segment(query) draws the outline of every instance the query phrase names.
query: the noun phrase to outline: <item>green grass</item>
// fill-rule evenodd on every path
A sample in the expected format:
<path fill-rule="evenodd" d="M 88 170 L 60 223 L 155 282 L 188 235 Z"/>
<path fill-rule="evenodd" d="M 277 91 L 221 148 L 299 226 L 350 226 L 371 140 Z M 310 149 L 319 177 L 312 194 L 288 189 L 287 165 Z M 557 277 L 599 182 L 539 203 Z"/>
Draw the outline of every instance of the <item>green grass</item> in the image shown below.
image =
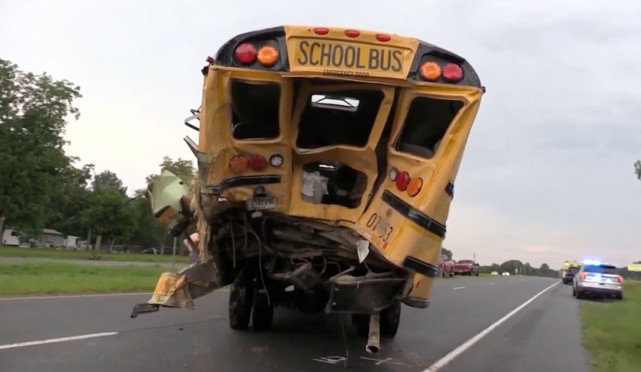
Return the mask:
<path fill-rule="evenodd" d="M 63 259 L 75 259 L 84 260 L 92 259 L 92 251 L 57 250 L 52 248 L 24 248 L 0 246 L 0 257 L 13 257 L 36 258 Z M 102 261 L 119 261 L 142 262 L 163 262 L 170 263 L 174 260 L 180 263 L 189 263 L 188 257 L 176 255 L 175 258 L 170 255 L 160 255 L 133 253 L 112 253 L 100 252 L 96 254 Z M 167 249 L 171 252 L 171 248 Z"/>
<path fill-rule="evenodd" d="M 93 265 L 85 265 L 58 263 L 23 263 L 13 264 L 0 262 L 0 295 L 79 293 L 96 293 L 145 291 L 152 292 L 161 273 L 168 270 L 159 266 L 149 267 L 132 266 L 118 267 L 105 267 Z"/>
<path fill-rule="evenodd" d="M 605 303 L 583 301 L 580 308 L 583 333 L 583 343 L 590 353 L 590 357 L 594 372 L 635 372 L 641 370 L 641 281 L 625 281 L 624 286 L 624 298 L 621 302 Z"/>

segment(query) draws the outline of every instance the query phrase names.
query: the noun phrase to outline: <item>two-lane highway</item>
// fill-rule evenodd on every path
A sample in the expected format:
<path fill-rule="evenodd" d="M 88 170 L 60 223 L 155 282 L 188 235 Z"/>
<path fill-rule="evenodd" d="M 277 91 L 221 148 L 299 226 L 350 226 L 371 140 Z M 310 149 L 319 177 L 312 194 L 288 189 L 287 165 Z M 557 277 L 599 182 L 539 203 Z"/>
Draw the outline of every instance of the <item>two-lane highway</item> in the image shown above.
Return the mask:
<path fill-rule="evenodd" d="M 365 341 L 354 336 L 347 320 L 336 317 L 310 316 L 277 309 L 273 330 L 265 333 L 251 331 L 237 332 L 229 329 L 227 321 L 227 291 L 221 291 L 196 301 L 196 311 L 163 309 L 158 313 L 129 319 L 132 304 L 147 301 L 148 294 L 89 296 L 0 298 L 0 372 L 52 371 L 132 372 L 144 370 L 163 371 L 339 371 L 347 365 L 354 370 L 409 371 L 438 370 L 443 371 L 525 371 L 554 370 L 589 371 L 587 357 L 581 347 L 577 300 L 572 297 L 570 288 L 553 279 L 513 277 L 439 279 L 435 285 L 431 307 L 425 311 L 404 306 L 399 333 L 393 341 L 383 340 L 381 352 L 374 356 L 365 352 Z M 341 324 L 346 326 L 345 338 Z"/>

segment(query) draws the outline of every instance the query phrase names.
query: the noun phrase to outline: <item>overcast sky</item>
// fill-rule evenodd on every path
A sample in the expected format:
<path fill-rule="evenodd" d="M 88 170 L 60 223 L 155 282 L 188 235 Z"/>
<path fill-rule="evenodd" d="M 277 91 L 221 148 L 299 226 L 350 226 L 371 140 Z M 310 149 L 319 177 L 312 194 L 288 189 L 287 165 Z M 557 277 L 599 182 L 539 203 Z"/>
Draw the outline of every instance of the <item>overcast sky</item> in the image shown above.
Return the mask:
<path fill-rule="evenodd" d="M 81 86 L 84 97 L 77 103 L 82 116 L 67 127 L 68 153 L 96 166 L 97 170 L 114 170 L 130 189 L 143 188 L 145 175 L 158 171 L 163 155 L 194 159 L 181 138 L 188 135 L 197 140 L 196 133 L 181 124 L 191 108 L 199 107 L 204 59 L 237 33 L 284 24 L 308 24 L 371 29 L 417 37 L 464 56 L 476 69 L 487 88 L 458 177 L 444 245 L 459 259 L 475 256 L 483 265 L 516 258 L 537 266 L 545 261 L 557 269 L 565 259 L 597 258 L 622 265 L 641 259 L 641 183 L 633 175 L 633 162 L 641 157 L 641 1 L 475 1 L 290 1 L 176 1 L 0 0 L 0 57 L 18 64 L 21 69 L 39 73 L 46 71 L 58 79 L 67 79 Z"/>

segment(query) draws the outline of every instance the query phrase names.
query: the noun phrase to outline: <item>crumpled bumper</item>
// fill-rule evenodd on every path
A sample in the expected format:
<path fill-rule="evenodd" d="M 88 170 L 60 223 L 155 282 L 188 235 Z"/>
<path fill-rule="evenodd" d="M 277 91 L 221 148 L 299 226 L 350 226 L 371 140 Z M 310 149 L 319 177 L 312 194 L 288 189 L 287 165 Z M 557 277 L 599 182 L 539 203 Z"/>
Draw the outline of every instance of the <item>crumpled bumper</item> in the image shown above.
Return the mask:
<path fill-rule="evenodd" d="M 167 272 L 161 274 L 155 288 L 149 301 L 145 303 L 135 305 L 130 318 L 135 318 L 140 314 L 158 311 L 160 307 L 180 308 L 193 310 L 195 308 L 193 300 L 212 292 L 221 287 L 221 283 L 217 274 L 216 267 L 213 259 L 203 263 L 195 263 L 186 267 L 177 273 Z"/>

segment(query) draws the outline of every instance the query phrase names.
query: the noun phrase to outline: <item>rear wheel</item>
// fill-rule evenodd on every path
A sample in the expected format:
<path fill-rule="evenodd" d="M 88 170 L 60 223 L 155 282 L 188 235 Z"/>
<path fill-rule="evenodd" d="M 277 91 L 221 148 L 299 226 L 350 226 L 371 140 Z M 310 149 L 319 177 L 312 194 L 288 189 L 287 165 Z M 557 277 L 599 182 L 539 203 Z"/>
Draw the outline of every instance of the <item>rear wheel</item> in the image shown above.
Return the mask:
<path fill-rule="evenodd" d="M 576 290 L 576 298 L 578 299 L 582 299 L 584 297 L 583 293 L 579 290 Z"/>
<path fill-rule="evenodd" d="M 396 301 L 390 308 L 383 310 L 380 314 L 380 333 L 382 337 L 390 338 L 394 338 L 397 333 L 399 326 L 400 322 L 401 310 L 401 301 Z"/>
<path fill-rule="evenodd" d="M 380 333 L 381 337 L 392 338 L 396 336 L 400 323 L 401 309 L 402 301 L 397 301 L 390 307 L 380 312 L 379 325 L 380 323 Z M 369 333 L 370 314 L 354 314 L 352 317 L 352 323 L 356 330 L 357 335 L 360 337 L 368 337 Z"/>
<path fill-rule="evenodd" d="M 273 322 L 274 306 L 273 302 L 269 301 L 268 294 L 262 285 L 257 285 L 258 288 L 255 294 L 254 298 L 252 318 L 252 323 L 254 330 L 263 331 L 271 329 L 272 324 Z"/>
<path fill-rule="evenodd" d="M 620 293 L 616 295 L 616 299 L 621 300 L 623 299 L 623 297 L 622 293 Z"/>
<path fill-rule="evenodd" d="M 229 322 L 230 327 L 235 330 L 243 330 L 247 328 L 250 320 L 251 313 L 254 295 L 254 276 L 252 270 L 246 265 L 238 274 L 231 286 L 228 306 Z"/>

